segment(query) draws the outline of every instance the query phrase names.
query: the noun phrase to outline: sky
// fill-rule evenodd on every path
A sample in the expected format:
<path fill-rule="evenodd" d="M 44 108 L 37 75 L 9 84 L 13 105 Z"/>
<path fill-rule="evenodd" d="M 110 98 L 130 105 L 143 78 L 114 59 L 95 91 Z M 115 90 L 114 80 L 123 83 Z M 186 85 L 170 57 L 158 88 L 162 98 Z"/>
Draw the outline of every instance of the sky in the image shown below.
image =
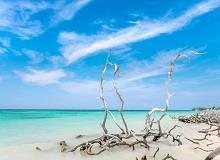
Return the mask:
<path fill-rule="evenodd" d="M 112 80 L 114 78 L 119 91 L 125 102 L 125 109 L 150 109 L 154 107 L 164 107 L 166 103 L 167 89 L 167 74 L 170 63 L 178 53 L 190 56 L 177 60 L 173 69 L 173 75 L 170 87 L 172 94 L 170 109 L 189 109 L 194 107 L 213 106 L 220 106 L 220 15 L 220 0 L 177 0 L 173 1 L 151 0 L 74 0 L 21 0 L 17 1 L 11 0 L 0 0 L 0 99 L 0 108 L 7 109 L 102 109 L 102 104 L 100 100 L 100 79 L 103 67 L 108 56 L 110 62 L 120 66 L 120 72 L 113 78 L 114 68 L 109 65 L 104 78 L 104 95 L 108 105 L 112 109 L 120 108 L 120 102 L 114 91 Z"/>

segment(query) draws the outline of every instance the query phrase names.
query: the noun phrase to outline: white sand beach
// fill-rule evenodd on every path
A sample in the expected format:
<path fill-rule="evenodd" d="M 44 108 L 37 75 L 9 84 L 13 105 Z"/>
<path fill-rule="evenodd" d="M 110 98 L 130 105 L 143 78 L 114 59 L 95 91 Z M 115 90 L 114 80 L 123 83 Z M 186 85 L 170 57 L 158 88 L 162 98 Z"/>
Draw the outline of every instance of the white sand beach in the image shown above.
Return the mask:
<path fill-rule="evenodd" d="M 137 156 L 139 158 L 146 154 L 148 160 L 160 160 L 164 158 L 168 153 L 178 160 L 184 160 L 188 159 L 197 160 L 203 160 L 207 156 L 209 152 L 206 152 L 199 149 L 193 149 L 199 145 L 197 145 L 185 139 L 184 136 L 191 139 L 196 138 L 202 138 L 205 136 L 196 131 L 207 128 L 208 126 L 204 124 L 185 124 L 176 120 L 166 117 L 162 122 L 163 129 L 167 129 L 171 128 L 175 124 L 180 125 L 183 129 L 183 135 L 181 138 L 183 145 L 178 146 L 176 142 L 174 144 L 171 139 L 166 139 L 162 138 L 157 142 L 148 142 L 151 147 L 149 150 L 141 148 L 136 146 L 134 151 L 128 147 L 116 147 L 108 150 L 104 152 L 99 155 L 88 155 L 78 150 L 74 152 L 65 153 L 61 153 L 59 143 L 61 140 L 65 140 L 69 146 L 73 146 L 88 140 L 100 136 L 103 130 L 97 131 L 97 135 L 92 135 L 88 133 L 85 137 L 79 138 L 80 139 L 75 138 L 76 134 L 72 133 L 72 137 L 67 137 L 64 139 L 55 138 L 53 143 L 49 142 L 45 143 L 13 144 L 3 146 L 2 144 L 0 147 L 0 160 L 74 160 L 114 160 L 118 159 L 123 160 L 135 160 Z M 218 147 L 220 143 L 220 138 L 215 136 L 210 136 L 209 138 L 214 144 L 207 147 L 206 145 L 210 143 L 210 141 L 203 141 L 199 147 L 210 150 Z M 134 122 L 131 127 L 138 128 L 142 129 L 142 123 L 137 120 L 135 124 Z M 154 159 L 153 155 L 159 146 L 159 151 Z M 42 151 L 36 150 L 36 146 L 42 149 Z M 181 132 L 180 128 L 175 132 Z M 220 159 L 219 155 L 216 159 Z M 47 134 L 50 135 L 50 133 Z"/>

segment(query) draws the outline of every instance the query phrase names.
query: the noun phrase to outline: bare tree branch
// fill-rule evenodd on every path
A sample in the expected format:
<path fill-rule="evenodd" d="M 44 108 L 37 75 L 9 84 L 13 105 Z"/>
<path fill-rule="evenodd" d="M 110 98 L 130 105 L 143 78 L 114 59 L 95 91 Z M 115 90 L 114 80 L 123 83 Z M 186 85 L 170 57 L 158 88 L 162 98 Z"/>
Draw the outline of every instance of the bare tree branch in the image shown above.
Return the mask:
<path fill-rule="evenodd" d="M 166 102 L 165 108 L 157 108 L 157 107 L 152 109 L 150 112 L 148 112 L 146 120 L 146 126 L 145 131 L 146 129 L 148 133 L 151 128 L 152 124 L 151 116 L 154 114 L 152 113 L 159 112 L 164 112 L 168 110 L 169 107 L 170 109 L 170 104 L 171 98 L 174 94 L 171 91 L 171 85 L 174 69 L 175 65 L 178 60 L 184 58 L 188 58 L 189 60 L 189 56 L 193 54 L 200 54 L 195 51 L 191 51 L 187 53 L 177 54 L 174 58 L 169 64 L 167 75 L 166 89 L 167 93 Z"/>
<path fill-rule="evenodd" d="M 104 79 L 106 72 L 108 68 L 108 66 L 113 66 L 115 67 L 114 76 L 115 78 L 115 76 L 119 70 L 119 69 L 118 65 L 114 64 L 113 64 L 110 62 L 109 61 L 110 54 L 109 54 L 106 60 L 105 66 L 104 67 L 102 71 L 100 82 L 100 86 L 101 92 L 100 98 L 104 107 L 105 111 L 105 116 L 103 121 L 102 126 L 103 129 L 105 134 L 109 133 L 108 132 L 107 127 L 106 129 L 106 124 L 107 116 L 109 113 L 113 121 L 116 125 L 122 132 L 123 133 L 125 133 L 124 129 L 118 124 L 114 116 L 111 111 L 110 111 L 108 106 L 105 100 L 104 95 Z M 128 133 L 128 130 L 127 125 L 123 116 L 122 109 L 123 111 L 124 102 L 120 94 L 119 93 L 114 81 L 114 78 L 113 81 L 115 91 L 121 102 L 122 103 L 120 113 L 121 116 L 126 129 L 126 133 Z"/>
<path fill-rule="evenodd" d="M 220 155 L 220 147 L 217 148 L 208 155 L 205 159 L 206 160 L 213 160 L 216 156 Z"/>

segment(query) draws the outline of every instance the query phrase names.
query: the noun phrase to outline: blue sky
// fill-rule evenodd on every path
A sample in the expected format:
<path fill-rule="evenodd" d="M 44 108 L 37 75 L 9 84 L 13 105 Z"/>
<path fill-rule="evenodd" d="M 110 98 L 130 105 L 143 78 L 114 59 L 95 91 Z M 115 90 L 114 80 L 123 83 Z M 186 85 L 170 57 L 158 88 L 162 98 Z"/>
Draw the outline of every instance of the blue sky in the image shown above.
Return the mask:
<path fill-rule="evenodd" d="M 179 60 L 175 67 L 172 83 L 173 94 L 171 109 L 187 109 L 198 106 L 220 106 L 220 20 L 220 0 L 197 0 L 185 1 L 179 0 L 173 1 L 151 0 L 128 0 L 124 1 L 112 0 L 107 1 L 99 0 L 89 0 L 37 1 L 23 0 L 19 1 L 5 0 L 0 0 L 0 91 L 0 108 L 48 108 L 77 109 L 98 109 L 102 107 L 99 97 L 100 93 L 99 84 L 100 74 L 110 49 L 112 49 L 110 61 L 119 65 L 122 73 L 116 79 L 119 89 L 125 100 L 126 109 L 149 109 L 153 107 L 165 106 L 166 90 L 165 85 L 169 61 L 177 54 L 195 52 L 199 53 L 187 60 Z M 107 102 L 112 109 L 117 108 L 120 104 L 114 93 L 111 77 L 113 71 L 110 67 L 105 80 L 105 94 Z"/>

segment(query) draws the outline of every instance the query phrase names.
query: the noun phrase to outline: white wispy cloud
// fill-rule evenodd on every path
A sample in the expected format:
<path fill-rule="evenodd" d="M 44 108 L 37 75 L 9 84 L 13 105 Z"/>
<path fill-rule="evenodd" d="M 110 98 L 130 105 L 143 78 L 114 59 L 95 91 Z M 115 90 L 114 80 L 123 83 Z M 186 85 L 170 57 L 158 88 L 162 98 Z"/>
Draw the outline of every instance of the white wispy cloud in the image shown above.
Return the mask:
<path fill-rule="evenodd" d="M 49 67 L 56 68 L 60 68 L 61 66 L 65 66 L 65 60 L 63 56 L 59 55 L 48 55 L 48 53 L 43 53 L 39 51 L 36 50 L 24 49 L 23 48 L 22 52 L 19 52 L 18 56 L 23 56 L 23 55 L 27 57 L 28 59 L 28 63 L 32 65 L 37 65 L 43 62 L 45 62 L 51 66 Z"/>
<path fill-rule="evenodd" d="M 126 101 L 129 106 L 162 106 L 165 102 L 165 94 L 166 92 L 164 83 L 166 79 L 165 77 L 167 73 L 168 68 L 168 64 L 175 54 L 190 52 L 192 50 L 176 49 L 165 51 L 160 52 L 150 59 L 141 61 L 137 61 L 129 62 L 129 65 L 122 68 L 123 74 L 117 78 L 116 82 Z M 47 85 L 54 84 L 61 89 L 66 92 L 71 93 L 71 96 L 73 96 L 77 102 L 83 101 L 83 97 L 88 97 L 89 104 L 94 106 L 102 106 L 99 99 L 100 91 L 99 87 L 100 87 L 99 80 L 85 79 L 76 79 L 78 78 L 70 79 L 69 73 L 61 69 L 55 70 L 43 70 L 29 69 L 25 71 L 14 71 L 23 81 L 39 85 Z M 105 88 L 105 93 L 108 102 L 110 106 L 114 106 L 114 108 L 118 105 L 118 101 L 114 94 L 113 86 L 111 79 L 107 76 L 104 82 Z M 162 75 L 164 77 L 162 81 L 157 81 L 153 82 L 147 81 L 138 81 L 140 80 L 154 77 Z M 178 71 L 181 71 L 182 65 L 178 67 Z M 138 96 L 134 96 L 134 93 L 138 93 Z M 177 68 L 175 68 L 175 72 L 177 72 Z M 85 92 L 89 90 L 93 92 Z M 85 104 L 89 105 L 86 103 L 81 103 Z M 182 82 L 180 85 L 182 86 Z"/>
<path fill-rule="evenodd" d="M 127 66 L 123 66 L 121 76 L 116 79 L 116 83 L 126 102 L 126 107 L 128 103 L 128 105 L 133 107 L 136 106 L 161 106 L 165 104 L 166 92 L 165 81 L 169 63 L 174 56 L 178 54 L 183 53 L 187 54 L 193 51 L 189 49 L 183 49 L 179 48 L 166 51 L 162 51 L 158 53 L 153 57 L 149 59 L 140 61 L 129 61 Z M 90 97 L 92 105 L 95 101 L 95 106 L 102 106 L 99 99 L 100 91 L 100 85 L 98 80 L 84 80 L 86 79 L 78 81 L 75 80 L 71 81 L 63 81 L 59 83 L 59 87 L 65 91 L 70 93 L 76 97 Z M 114 108 L 118 105 L 118 101 L 114 94 L 113 85 L 111 79 L 107 76 L 104 82 L 105 94 L 108 104 Z M 175 68 L 175 72 L 179 72 L 186 69 L 186 65 L 183 65 L 188 63 L 180 63 L 176 64 Z M 149 78 L 154 78 L 162 75 L 161 81 L 154 79 L 154 81 L 149 81 Z M 175 85 L 184 86 L 183 82 L 182 84 L 175 83 Z M 91 90 L 94 92 L 85 92 L 85 90 Z M 135 97 L 134 94 L 139 94 Z M 184 83 L 188 83 L 185 80 Z"/>
<path fill-rule="evenodd" d="M 138 85 L 139 87 L 143 87 L 142 89 L 146 87 L 145 81 L 140 82 L 136 82 L 138 81 L 149 78 L 160 76 L 165 76 L 167 73 L 170 61 L 178 54 L 183 53 L 181 54 L 185 54 L 193 52 L 189 49 L 185 49 L 177 48 L 179 49 L 174 49 L 166 51 L 162 51 L 160 52 L 150 59 L 146 60 L 138 61 L 133 60 L 128 62 L 128 65 L 123 68 L 120 77 L 118 77 L 117 82 L 120 86 L 120 88 L 124 89 L 133 88 L 137 88 L 134 86 Z M 79 90 L 80 92 L 85 90 L 87 88 L 91 88 L 91 90 L 99 87 L 99 82 L 95 80 L 91 80 L 87 79 L 88 80 L 74 81 L 75 80 L 68 82 L 69 81 L 64 81 L 60 83 L 60 85 L 63 89 L 71 92 L 75 92 Z M 186 63 L 180 63 L 182 64 L 177 63 L 175 67 L 175 73 L 184 69 Z M 104 82 L 110 91 L 109 86 L 112 86 L 112 82 L 107 75 L 105 82 Z M 194 49 L 193 51 L 196 52 Z"/>
<path fill-rule="evenodd" d="M 0 55 L 5 53 L 7 50 L 4 48 L 0 47 Z"/>
<path fill-rule="evenodd" d="M 6 37 L 1 37 L 0 40 L 0 54 L 2 54 L 8 51 L 8 49 L 10 46 L 10 39 Z"/>
<path fill-rule="evenodd" d="M 150 22 L 145 20 L 141 21 L 135 25 L 127 28 L 122 29 L 117 32 L 110 34 L 105 34 L 101 33 L 96 35 L 89 36 L 85 35 L 80 35 L 73 33 L 62 32 L 59 37 L 59 41 L 63 46 L 61 50 L 65 58 L 66 58 L 69 64 L 81 58 L 97 52 L 104 49 L 112 48 L 143 40 L 152 38 L 166 33 L 167 34 L 179 30 L 185 26 L 195 18 L 211 11 L 219 7 L 220 7 L 220 0 L 207 0 L 209 1 L 204 1 L 192 7 L 187 10 L 181 15 L 175 18 L 165 18 L 157 20 L 154 20 Z"/>
<path fill-rule="evenodd" d="M 190 59 L 199 55 L 200 54 L 201 54 L 200 50 L 192 49 L 188 49 L 179 48 L 175 49 L 163 51 L 158 52 L 157 54 L 149 59 L 145 60 L 133 60 L 129 61 L 127 66 L 126 67 L 126 72 L 124 72 L 122 78 L 119 79 L 120 82 L 122 79 L 122 83 L 136 81 L 148 78 L 155 77 L 167 74 L 169 64 L 177 54 L 181 54 L 188 55 Z M 184 62 L 185 63 L 180 63 L 176 64 L 175 69 L 175 71 L 181 71 L 184 67 L 186 63 Z M 194 54 L 194 55 L 192 54 L 193 52 Z M 189 63 L 189 61 L 186 62 Z"/>
<path fill-rule="evenodd" d="M 49 7 L 48 3 L 44 2 L 19 1 L 19 3 L 15 1 L 0 1 L 1 10 L 0 11 L 0 15 L 1 19 L 0 20 L 0 30 L 3 31 L 7 31 L 17 35 L 21 38 L 23 39 L 27 39 L 31 36 L 35 36 L 38 35 L 43 32 L 43 29 L 41 24 L 40 21 L 36 20 L 30 20 L 34 14 L 35 14 Z"/>
<path fill-rule="evenodd" d="M 33 64 L 38 64 L 42 62 L 45 58 L 44 54 L 43 54 L 39 52 L 34 50 L 30 50 L 24 49 L 23 52 L 30 60 L 30 63 Z"/>
<path fill-rule="evenodd" d="M 0 0 L 0 4 L 1 8 L 0 13 L 0 31 L 5 31 L 10 32 L 18 36 L 19 38 L 24 39 L 29 39 L 32 37 L 38 36 L 48 29 L 48 24 L 43 24 L 46 22 L 42 22 L 42 19 L 38 18 L 36 18 L 36 15 L 41 12 L 46 10 L 50 10 L 52 12 L 45 18 L 52 18 L 51 22 L 52 21 L 54 25 L 58 24 L 59 22 L 72 19 L 77 12 L 91 0 L 77 0 L 66 4 L 62 2 L 62 3 L 59 1 L 55 1 L 55 3 L 50 3 L 47 1 L 36 1 L 22 0 L 18 2 L 16 1 L 10 1 Z"/>
<path fill-rule="evenodd" d="M 127 88 L 129 86 L 136 86 L 133 83 L 140 80 L 150 78 L 167 74 L 168 66 L 169 63 L 174 56 L 180 53 L 189 53 L 193 51 L 191 50 L 177 49 L 172 49 L 174 50 L 164 51 L 160 52 L 150 59 L 146 60 L 138 61 L 133 60 L 128 62 L 128 65 L 123 68 L 123 72 L 121 76 L 119 78 L 118 76 L 118 81 L 119 85 L 123 88 Z M 72 91 L 84 91 L 84 88 L 91 88 L 98 87 L 99 83 L 98 81 L 89 79 L 81 80 L 80 81 L 75 79 L 71 80 L 71 81 L 67 79 L 64 81 L 60 79 L 65 78 L 67 78 L 71 75 L 62 69 L 52 70 L 38 70 L 30 68 L 26 71 L 15 71 L 15 72 L 20 78 L 26 82 L 30 82 L 38 84 L 46 85 L 54 83 L 58 84 L 62 88 L 63 88 L 68 91 L 72 90 L 72 88 L 76 88 Z M 175 68 L 176 72 L 177 70 L 179 71 L 183 65 L 177 65 Z M 108 86 L 112 83 L 107 76 L 107 80 L 105 82 Z M 25 51 L 27 52 L 31 52 L 32 53 L 34 51 Z M 56 58 L 60 59 L 60 57 Z M 35 54 L 34 57 L 36 56 Z M 81 88 L 83 89 L 78 89 Z"/>
<path fill-rule="evenodd" d="M 69 3 L 64 5 L 62 8 L 58 9 L 57 13 L 56 13 L 52 19 L 52 25 L 54 25 L 60 22 L 70 20 L 73 18 L 74 18 L 75 14 L 83 7 L 87 5 L 91 0 L 76 0 L 74 1 L 73 1 Z"/>
<path fill-rule="evenodd" d="M 57 55 L 51 55 L 53 56 L 48 56 L 47 59 L 52 65 L 53 67 L 58 68 L 61 66 L 64 66 L 65 64 L 65 60 L 63 56 Z"/>
<path fill-rule="evenodd" d="M 10 47 L 10 39 L 6 37 L 1 37 L 0 40 L 0 45 L 1 45 L 6 48 Z"/>
<path fill-rule="evenodd" d="M 65 71 L 61 69 L 55 70 L 44 70 L 28 69 L 28 71 L 14 71 L 14 73 L 18 75 L 23 81 L 28 82 L 39 85 L 46 85 L 59 83 L 59 81 L 63 78 L 67 77 L 68 75 Z"/>
<path fill-rule="evenodd" d="M 216 75 L 220 75 L 220 69 L 218 68 L 210 68 L 206 70 L 206 73 Z"/>

